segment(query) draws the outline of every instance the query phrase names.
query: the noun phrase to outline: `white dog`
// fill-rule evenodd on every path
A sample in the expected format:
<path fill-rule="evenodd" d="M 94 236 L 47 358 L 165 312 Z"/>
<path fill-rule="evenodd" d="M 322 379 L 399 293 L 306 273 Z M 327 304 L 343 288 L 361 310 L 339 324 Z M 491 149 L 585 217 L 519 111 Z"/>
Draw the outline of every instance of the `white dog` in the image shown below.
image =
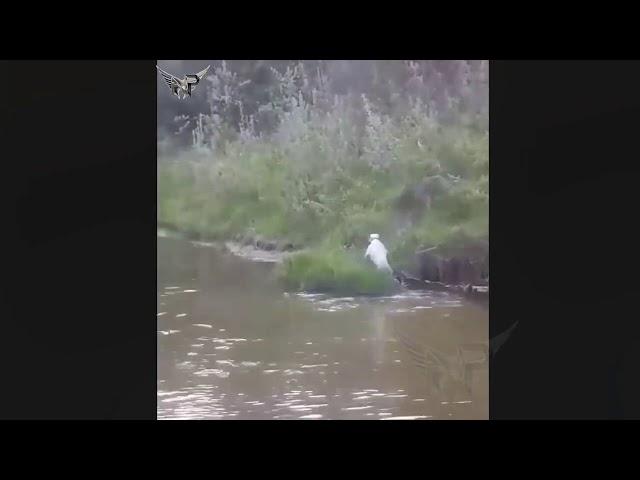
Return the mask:
<path fill-rule="evenodd" d="M 378 269 L 393 273 L 393 271 L 388 262 L 387 257 L 387 250 L 384 245 L 379 239 L 379 234 L 370 234 L 369 238 L 370 242 L 365 254 L 365 258 L 369 258 L 374 263 Z"/>

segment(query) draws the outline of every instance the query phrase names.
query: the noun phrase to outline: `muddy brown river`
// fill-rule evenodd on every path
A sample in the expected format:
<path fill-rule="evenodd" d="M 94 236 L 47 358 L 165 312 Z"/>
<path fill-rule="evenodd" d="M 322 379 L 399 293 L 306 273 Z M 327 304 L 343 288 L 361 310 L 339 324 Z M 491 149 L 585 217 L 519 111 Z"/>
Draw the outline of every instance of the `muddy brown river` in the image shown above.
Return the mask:
<path fill-rule="evenodd" d="M 367 298 L 338 297 L 300 292 L 284 292 L 271 276 L 273 264 L 239 257 L 212 247 L 179 239 L 158 237 L 157 317 L 157 419 L 170 419 L 383 420 L 488 419 L 488 310 L 452 294 L 409 291 L 391 296 Z"/>

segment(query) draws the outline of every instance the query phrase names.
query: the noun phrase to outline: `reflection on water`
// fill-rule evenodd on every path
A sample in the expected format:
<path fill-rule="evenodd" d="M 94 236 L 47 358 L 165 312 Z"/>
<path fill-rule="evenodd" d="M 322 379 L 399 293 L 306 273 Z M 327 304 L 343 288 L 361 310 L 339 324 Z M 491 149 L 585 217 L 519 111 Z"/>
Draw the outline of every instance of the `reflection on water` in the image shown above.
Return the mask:
<path fill-rule="evenodd" d="M 282 292 L 269 275 L 271 264 L 252 262 L 219 252 L 207 245 L 194 245 L 181 240 L 158 238 L 158 292 L 157 307 L 158 339 L 158 419 L 379 419 L 383 420 L 488 418 L 488 311 L 449 294 L 412 292 L 393 296 L 372 298 L 334 297 L 318 294 Z"/>

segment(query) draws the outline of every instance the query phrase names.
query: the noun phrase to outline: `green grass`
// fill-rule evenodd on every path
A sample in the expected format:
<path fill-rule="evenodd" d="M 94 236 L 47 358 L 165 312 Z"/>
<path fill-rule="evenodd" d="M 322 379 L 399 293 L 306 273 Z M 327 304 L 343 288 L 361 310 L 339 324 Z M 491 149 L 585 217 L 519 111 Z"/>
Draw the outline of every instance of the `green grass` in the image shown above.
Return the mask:
<path fill-rule="evenodd" d="M 395 288 L 394 280 L 388 274 L 378 271 L 360 255 L 337 248 L 332 249 L 324 248 L 319 248 L 309 252 L 299 253 L 286 259 L 279 268 L 277 274 L 287 289 L 328 292 L 346 295 L 378 295 L 392 292 Z"/>
<path fill-rule="evenodd" d="M 390 253 L 392 267 L 406 267 L 417 249 L 438 245 L 462 244 L 469 239 L 488 238 L 488 136 L 468 128 L 453 127 L 403 132 L 393 152 L 394 158 L 390 168 L 379 168 L 371 165 L 365 156 L 351 152 L 336 156 L 330 148 L 318 148 L 328 143 L 319 133 L 284 149 L 262 140 L 251 145 L 228 144 L 224 155 L 194 158 L 187 155 L 158 163 L 158 221 L 164 225 L 219 240 L 262 237 L 306 248 L 308 252 L 291 257 L 277 272 L 288 288 L 338 292 L 346 294 L 375 294 L 387 291 L 389 278 L 369 266 L 362 258 L 369 233 L 380 233 Z M 437 172 L 459 176 L 461 180 L 433 202 L 431 210 L 408 229 L 400 231 L 395 223 L 398 213 L 393 204 L 406 187 L 414 186 L 426 176 Z M 342 247 L 347 244 L 354 245 L 353 254 Z"/>

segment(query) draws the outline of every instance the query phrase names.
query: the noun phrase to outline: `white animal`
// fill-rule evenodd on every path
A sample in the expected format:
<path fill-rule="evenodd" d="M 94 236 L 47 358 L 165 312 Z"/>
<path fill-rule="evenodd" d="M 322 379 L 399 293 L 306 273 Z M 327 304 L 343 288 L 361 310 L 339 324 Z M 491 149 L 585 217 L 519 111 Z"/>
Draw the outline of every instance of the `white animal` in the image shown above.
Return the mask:
<path fill-rule="evenodd" d="M 387 250 L 384 245 L 379 239 L 379 234 L 370 234 L 369 238 L 370 242 L 365 254 L 365 258 L 369 258 L 376 266 L 380 270 L 386 271 L 390 273 L 393 273 L 392 269 L 389 264 L 387 258 Z"/>

